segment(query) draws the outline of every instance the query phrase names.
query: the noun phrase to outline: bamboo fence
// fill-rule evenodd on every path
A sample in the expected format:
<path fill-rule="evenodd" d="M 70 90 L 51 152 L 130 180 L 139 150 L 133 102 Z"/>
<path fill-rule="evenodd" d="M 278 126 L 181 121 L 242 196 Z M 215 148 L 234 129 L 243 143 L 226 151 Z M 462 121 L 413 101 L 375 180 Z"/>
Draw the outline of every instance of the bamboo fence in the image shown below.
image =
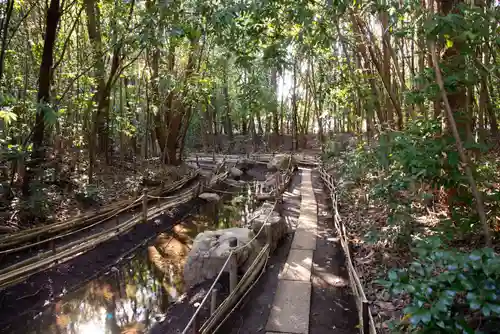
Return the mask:
<path fill-rule="evenodd" d="M 258 164 L 267 164 L 276 154 L 269 153 L 265 153 L 259 154 L 260 153 L 250 154 L 244 156 L 233 154 L 211 154 L 201 152 L 190 154 L 186 161 L 193 163 L 199 162 L 204 163 L 213 163 L 220 160 L 224 159 L 228 162 L 235 163 L 242 161 L 245 157 L 250 164 L 252 162 Z M 300 153 L 290 153 L 294 160 L 298 165 L 316 166 L 320 165 L 318 159 L 309 155 Z"/>
<path fill-rule="evenodd" d="M 16 263 L 0 270 L 0 289 L 17 283 L 26 279 L 33 274 L 49 269 L 59 264 L 67 261 L 92 249 L 104 242 L 129 231 L 136 225 L 144 220 L 143 211 L 135 214 L 130 218 L 125 221 L 96 233 L 38 254 L 27 259 Z M 198 196 L 203 190 L 204 185 L 198 182 L 168 198 L 165 202 L 147 210 L 146 215 L 147 222 L 161 215 L 167 210 L 184 203 Z M 213 177 L 206 186 L 213 186 L 219 182 L 223 181 L 228 175 L 227 171 Z M 143 196 L 133 201 L 143 204 Z M 159 198 L 152 195 L 151 198 Z"/>
<path fill-rule="evenodd" d="M 345 254 L 346 268 L 347 266 L 351 289 L 356 301 L 358 312 L 360 333 L 365 334 L 375 334 L 377 333 L 373 317 L 369 306 L 369 302 L 364 291 L 363 286 L 354 266 L 349 247 L 349 241 L 345 225 L 342 221 L 338 209 L 338 204 L 333 177 L 326 172 L 322 165 L 319 169 L 321 177 L 329 191 L 332 202 L 333 214 L 335 227 L 340 240 L 341 245 Z"/>
<path fill-rule="evenodd" d="M 65 222 L 59 222 L 24 230 L 0 237 L 0 254 L 10 254 L 28 248 L 68 236 L 72 234 L 86 230 L 103 223 L 115 217 L 124 212 L 135 209 L 143 204 L 142 195 L 134 199 L 129 199 L 113 203 L 100 211 L 87 214 L 71 219 Z M 189 182 L 198 177 L 198 171 L 186 175 L 181 179 L 165 187 L 157 188 L 148 191 L 153 195 L 155 194 L 160 195 L 174 193 L 183 187 Z"/>
<path fill-rule="evenodd" d="M 270 226 L 266 223 L 274 210 L 278 201 L 276 200 L 273 205 L 260 229 L 249 242 L 233 249 L 230 253 L 226 261 L 220 270 L 212 285 L 205 296 L 181 334 L 186 334 L 190 331 L 193 333 L 200 333 L 205 334 L 214 333 L 219 329 L 229 316 L 240 303 L 254 285 L 258 274 L 265 268 L 270 252 L 270 245 L 269 236 L 271 235 Z M 243 249 L 258 237 L 265 227 L 270 228 L 267 232 L 268 240 L 248 269 L 231 292 L 217 308 L 212 311 L 209 317 L 199 329 L 198 322 L 199 313 L 208 299 L 212 294 L 215 286 L 224 271 L 231 270 L 235 271 L 234 266 L 230 268 L 231 259 L 235 254 Z"/>

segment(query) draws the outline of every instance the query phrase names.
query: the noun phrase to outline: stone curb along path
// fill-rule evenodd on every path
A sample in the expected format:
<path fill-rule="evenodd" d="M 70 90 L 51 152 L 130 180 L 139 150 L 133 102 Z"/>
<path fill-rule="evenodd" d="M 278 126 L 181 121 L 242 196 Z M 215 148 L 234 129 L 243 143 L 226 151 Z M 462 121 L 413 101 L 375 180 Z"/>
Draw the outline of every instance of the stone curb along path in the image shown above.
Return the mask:
<path fill-rule="evenodd" d="M 309 334 L 309 323 L 311 296 L 311 274 L 313 255 L 316 246 L 317 224 L 317 205 L 312 185 L 311 169 L 301 169 L 302 182 L 301 185 L 301 202 L 299 219 L 298 224 L 287 260 L 282 271 L 279 276 L 279 280 L 272 307 L 266 326 L 266 334 L 272 334 L 286 333 L 291 334 Z"/>

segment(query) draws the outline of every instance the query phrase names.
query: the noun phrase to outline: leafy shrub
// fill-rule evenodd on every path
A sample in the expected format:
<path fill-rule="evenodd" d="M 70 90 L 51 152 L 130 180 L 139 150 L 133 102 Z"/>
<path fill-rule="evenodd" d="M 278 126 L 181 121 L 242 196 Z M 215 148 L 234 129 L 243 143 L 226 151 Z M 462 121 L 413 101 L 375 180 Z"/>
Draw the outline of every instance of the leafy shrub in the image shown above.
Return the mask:
<path fill-rule="evenodd" d="M 406 295 L 410 297 L 410 303 L 404 310 L 404 320 L 395 326 L 400 328 L 407 326 L 410 332 L 429 333 L 474 333 L 472 322 L 474 315 L 478 315 L 482 317 L 500 319 L 500 259 L 492 249 L 482 249 L 467 253 L 454 250 L 445 250 L 440 239 L 436 237 L 431 237 L 419 242 L 415 250 L 419 257 L 407 268 L 389 271 L 388 280 L 380 282 L 395 295 Z"/>
<path fill-rule="evenodd" d="M 75 194 L 75 198 L 85 206 L 90 206 L 95 204 L 102 200 L 102 195 L 100 192 L 98 187 L 94 185 L 90 184 L 86 184 L 81 187 L 81 188 L 77 190 Z"/>

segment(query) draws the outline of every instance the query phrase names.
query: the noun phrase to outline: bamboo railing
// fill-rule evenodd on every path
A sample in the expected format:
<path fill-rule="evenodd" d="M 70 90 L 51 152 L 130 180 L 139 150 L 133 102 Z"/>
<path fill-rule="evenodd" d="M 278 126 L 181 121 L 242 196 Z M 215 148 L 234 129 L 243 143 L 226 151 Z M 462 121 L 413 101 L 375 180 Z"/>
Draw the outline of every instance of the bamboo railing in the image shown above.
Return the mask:
<path fill-rule="evenodd" d="M 250 162 L 265 164 L 272 160 L 272 158 L 277 154 L 267 153 L 258 153 L 248 154 L 245 156 L 233 154 L 212 154 L 199 152 L 190 154 L 186 160 L 188 162 L 194 163 L 198 162 L 207 163 L 213 163 L 220 160 L 224 159 L 228 162 L 235 163 L 239 161 L 243 158 L 245 158 Z M 291 155 L 296 163 L 300 165 L 315 166 L 319 166 L 319 160 L 309 155 L 306 155 L 299 152 L 295 153 L 291 152 L 289 154 Z"/>
<path fill-rule="evenodd" d="M 152 208 L 147 208 L 147 198 L 159 198 L 145 193 L 133 202 L 143 203 L 143 210 L 125 221 L 96 233 L 41 253 L 22 261 L 16 263 L 0 270 L 0 289 L 4 288 L 22 281 L 34 274 L 51 268 L 59 264 L 70 260 L 94 248 L 100 244 L 113 238 L 129 231 L 137 224 L 145 220 L 150 221 L 163 214 L 167 210 L 179 205 L 187 202 L 192 199 L 197 197 L 205 186 L 198 182 L 176 193 L 175 196 L 166 197 L 166 201 Z M 208 182 L 206 186 L 212 187 L 217 183 L 227 178 L 228 173 L 224 172 L 215 176 Z"/>
<path fill-rule="evenodd" d="M 220 270 L 213 283 L 205 295 L 202 301 L 188 323 L 183 330 L 182 334 L 192 333 L 197 334 L 205 334 L 216 333 L 233 312 L 241 303 L 245 297 L 255 285 L 261 276 L 266 265 L 271 251 L 272 237 L 271 227 L 268 223 L 269 218 L 279 202 L 279 197 L 286 188 L 292 177 L 293 173 L 293 167 L 290 158 L 290 162 L 284 177 L 277 186 L 278 191 L 273 205 L 260 229 L 252 239 L 245 245 L 238 247 L 236 246 L 230 253 L 226 261 Z M 236 267 L 233 260 L 235 254 L 241 250 L 258 237 L 265 227 L 267 230 L 267 241 L 251 265 L 240 280 L 235 283 L 234 280 L 237 280 Z M 230 275 L 230 293 L 218 307 L 216 301 L 216 291 L 214 288 L 224 271 L 229 271 Z M 199 313 L 208 301 L 211 295 L 210 315 L 200 328 L 198 323 Z"/>
<path fill-rule="evenodd" d="M 234 309 L 239 305 L 242 298 L 248 293 L 250 285 L 255 279 L 258 273 L 260 273 L 267 262 L 270 251 L 272 234 L 271 227 L 268 223 L 269 218 L 276 207 L 277 199 L 273 205 L 259 231 L 255 234 L 251 240 L 244 244 L 239 246 L 236 243 L 236 238 L 234 244 L 230 244 L 231 250 L 226 261 L 219 272 L 203 299 L 181 334 L 186 334 L 189 332 L 206 334 L 215 332 L 223 323 Z M 266 243 L 248 269 L 239 281 L 237 277 L 237 267 L 235 255 L 257 239 L 265 227 L 267 230 L 267 241 Z M 213 295 L 215 286 L 225 271 L 229 271 L 230 277 L 230 293 L 219 306 L 212 302 L 211 307 L 211 315 L 199 329 L 198 325 L 198 318 L 200 312 L 208 300 L 208 297 Z"/>
<path fill-rule="evenodd" d="M 366 297 L 361 281 L 357 273 L 353 263 L 349 247 L 349 241 L 345 225 L 342 221 L 338 209 L 338 204 L 333 177 L 326 172 L 322 165 L 319 169 L 320 174 L 323 181 L 329 191 L 332 202 L 333 216 L 335 227 L 343 250 L 345 255 L 346 266 L 348 270 L 349 278 L 351 289 L 356 301 L 358 312 L 360 331 L 363 334 L 375 334 L 377 333 L 373 317 L 369 306 L 369 302 Z"/>
<path fill-rule="evenodd" d="M 103 223 L 115 217 L 124 212 L 135 209 L 143 204 L 143 197 L 142 195 L 134 199 L 130 199 L 113 203 L 98 212 L 83 215 L 64 222 L 60 222 L 24 230 L 0 237 L 0 254 L 10 254 L 28 248 L 56 240 L 86 230 Z M 198 176 L 198 171 L 195 171 L 174 182 L 166 187 L 149 190 L 151 195 L 158 194 L 156 195 L 170 194 L 180 189 Z"/>

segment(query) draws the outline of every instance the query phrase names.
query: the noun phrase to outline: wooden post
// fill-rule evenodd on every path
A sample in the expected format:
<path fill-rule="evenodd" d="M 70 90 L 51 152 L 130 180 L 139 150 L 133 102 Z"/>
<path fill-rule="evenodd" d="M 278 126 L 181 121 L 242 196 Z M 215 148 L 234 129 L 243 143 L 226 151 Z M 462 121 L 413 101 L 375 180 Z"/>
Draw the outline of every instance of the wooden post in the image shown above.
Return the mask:
<path fill-rule="evenodd" d="M 271 224 L 268 220 L 266 223 L 266 228 L 265 226 L 266 231 L 266 235 L 267 243 L 271 248 L 273 239 L 272 233 L 272 229 Z"/>
<path fill-rule="evenodd" d="M 281 193 L 282 189 L 282 185 L 283 181 L 282 180 L 282 176 L 280 172 L 278 170 L 278 176 L 277 174 L 278 181 L 277 179 L 278 188 L 278 192 Z"/>
<path fill-rule="evenodd" d="M 147 221 L 147 216 L 148 208 L 147 209 L 148 194 L 147 196 L 148 191 L 146 187 L 143 190 L 143 195 L 142 208 L 143 222 L 146 223 Z"/>
<path fill-rule="evenodd" d="M 369 308 L 368 301 L 362 301 L 362 312 L 363 330 L 363 334 L 370 334 L 369 317 Z"/>
<path fill-rule="evenodd" d="M 238 283 L 238 279 L 237 272 L 238 268 L 237 267 L 236 255 L 234 254 L 230 254 L 231 258 L 229 262 L 229 266 L 230 286 L 230 292 L 234 291 Z M 229 239 L 229 245 L 231 250 L 234 250 L 237 246 L 237 238 L 233 237 Z"/>
<path fill-rule="evenodd" d="M 211 292 L 211 301 L 210 312 L 212 316 L 214 314 L 217 307 L 217 299 L 218 291 L 217 289 L 213 289 Z"/>
<path fill-rule="evenodd" d="M 198 155 L 196 155 L 196 162 L 198 169 L 200 167 L 199 162 Z"/>

